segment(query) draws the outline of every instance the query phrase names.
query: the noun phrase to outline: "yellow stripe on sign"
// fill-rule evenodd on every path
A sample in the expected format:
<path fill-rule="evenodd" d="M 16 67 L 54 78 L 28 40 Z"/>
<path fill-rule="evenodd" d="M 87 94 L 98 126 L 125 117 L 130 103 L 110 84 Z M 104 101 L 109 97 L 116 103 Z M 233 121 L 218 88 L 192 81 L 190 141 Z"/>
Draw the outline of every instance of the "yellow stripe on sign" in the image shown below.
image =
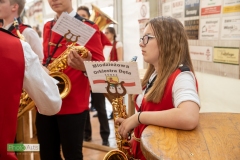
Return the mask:
<path fill-rule="evenodd" d="M 223 8 L 223 13 L 227 13 L 240 12 L 240 4 L 232 6 L 227 6 Z"/>

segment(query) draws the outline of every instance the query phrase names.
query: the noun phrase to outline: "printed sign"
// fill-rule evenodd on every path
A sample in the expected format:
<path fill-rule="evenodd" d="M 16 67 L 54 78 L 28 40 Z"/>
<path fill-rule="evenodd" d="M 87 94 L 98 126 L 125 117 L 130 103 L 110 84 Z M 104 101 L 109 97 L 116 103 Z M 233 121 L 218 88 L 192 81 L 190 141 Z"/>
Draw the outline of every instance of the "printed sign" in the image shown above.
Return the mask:
<path fill-rule="evenodd" d="M 219 37 L 219 32 L 220 22 L 219 24 L 220 19 L 218 18 L 210 18 L 206 19 L 201 19 L 200 22 L 200 31 L 199 36 L 200 34 L 200 39 L 210 39 L 208 40 L 218 39 Z"/>
<path fill-rule="evenodd" d="M 239 64 L 239 48 L 227 47 L 214 47 L 214 54 L 213 59 L 214 57 L 214 62 L 226 63 L 231 64 Z"/>
<path fill-rule="evenodd" d="M 130 94 L 137 94 L 142 93 L 142 89 L 139 76 L 137 64 L 136 62 L 112 62 L 114 61 L 108 62 L 86 61 L 84 61 L 84 62 L 91 87 L 91 88 L 93 92 L 102 93 L 108 93 L 113 95 L 117 94 L 121 96 L 122 96 L 127 93 Z"/>
<path fill-rule="evenodd" d="M 163 3 L 162 6 L 162 16 L 172 16 L 172 8 L 171 10 L 172 3 L 170 2 L 166 3 Z"/>
<path fill-rule="evenodd" d="M 138 3 L 138 6 L 139 10 L 138 8 L 139 12 L 138 19 L 148 19 L 150 17 L 149 10 L 149 2 L 141 2 L 143 3 Z"/>
<path fill-rule="evenodd" d="M 185 17 L 188 17 L 199 16 L 199 10 L 200 4 L 200 0 L 185 0 Z"/>
<path fill-rule="evenodd" d="M 205 61 L 212 62 L 213 49 L 212 47 L 204 46 L 189 46 L 189 50 L 191 58 L 191 59 L 196 60 Z"/>
<path fill-rule="evenodd" d="M 240 0 L 224 0 L 223 13 L 229 13 L 240 12 Z"/>
<path fill-rule="evenodd" d="M 199 24 L 199 20 L 186 20 L 188 21 L 184 21 L 185 30 L 187 34 L 189 39 L 192 39 L 197 40 L 198 38 Z"/>
<path fill-rule="evenodd" d="M 172 3 L 172 17 L 177 18 L 183 18 L 184 8 L 184 1 L 182 0 L 174 0 Z"/>
<path fill-rule="evenodd" d="M 232 16 L 230 17 L 224 17 L 222 18 L 222 22 L 221 39 L 225 40 L 223 39 L 239 40 L 240 40 L 240 16 Z"/>
<path fill-rule="evenodd" d="M 221 1 L 219 0 L 201 0 L 201 13 L 202 17 L 204 15 L 219 14 L 221 13 Z"/>

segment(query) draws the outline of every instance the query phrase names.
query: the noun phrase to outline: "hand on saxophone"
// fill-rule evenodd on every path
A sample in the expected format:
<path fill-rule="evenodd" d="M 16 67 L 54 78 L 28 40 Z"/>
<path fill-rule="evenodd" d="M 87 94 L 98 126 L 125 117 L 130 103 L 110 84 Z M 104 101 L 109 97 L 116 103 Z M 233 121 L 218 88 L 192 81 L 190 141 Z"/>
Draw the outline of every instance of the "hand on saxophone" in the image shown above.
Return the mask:
<path fill-rule="evenodd" d="M 132 116 L 127 118 L 127 119 L 120 118 L 116 119 L 115 123 L 120 125 L 118 129 L 119 134 L 124 138 L 126 138 L 124 139 L 128 138 L 129 134 L 133 129 L 139 125 L 138 119 L 138 115 L 137 113 L 133 115 Z"/>
<path fill-rule="evenodd" d="M 92 59 L 92 55 L 90 51 L 88 51 L 88 53 L 87 57 L 84 58 L 82 57 L 81 56 L 77 51 L 71 51 L 69 55 L 68 56 L 67 61 L 69 66 L 77 70 L 86 71 L 85 64 L 84 66 L 84 61 L 91 61 Z"/>

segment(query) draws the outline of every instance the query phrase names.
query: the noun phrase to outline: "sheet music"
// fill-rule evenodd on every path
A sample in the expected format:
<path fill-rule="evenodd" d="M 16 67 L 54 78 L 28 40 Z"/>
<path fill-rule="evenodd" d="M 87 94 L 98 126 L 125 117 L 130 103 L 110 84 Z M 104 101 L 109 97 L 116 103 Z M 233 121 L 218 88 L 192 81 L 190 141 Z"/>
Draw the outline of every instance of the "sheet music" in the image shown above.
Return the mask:
<path fill-rule="evenodd" d="M 52 31 L 53 31 L 63 36 L 70 31 L 72 33 L 70 33 L 66 36 L 73 41 L 76 39 L 76 36 L 80 36 L 78 39 L 77 43 L 82 46 L 86 46 L 85 45 L 96 31 L 95 29 L 91 27 L 79 20 L 74 17 L 69 16 L 66 12 L 63 12 L 52 29 Z M 72 37 L 71 39 L 71 35 Z"/>

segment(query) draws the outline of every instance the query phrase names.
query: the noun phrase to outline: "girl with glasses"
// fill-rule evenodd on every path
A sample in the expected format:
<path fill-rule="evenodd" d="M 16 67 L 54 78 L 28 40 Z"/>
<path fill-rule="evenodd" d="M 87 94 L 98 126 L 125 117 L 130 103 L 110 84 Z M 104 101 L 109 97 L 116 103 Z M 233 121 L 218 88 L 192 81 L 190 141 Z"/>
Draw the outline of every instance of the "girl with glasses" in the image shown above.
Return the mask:
<path fill-rule="evenodd" d="M 131 130 L 134 129 L 132 136 L 132 150 L 134 158 L 143 160 L 147 159 L 143 155 L 140 148 L 140 138 L 143 131 L 148 125 L 152 125 L 185 130 L 192 130 L 197 126 L 199 118 L 200 101 L 197 90 L 197 83 L 189 53 L 188 43 L 188 39 L 183 26 L 179 20 L 169 17 L 158 17 L 150 20 L 146 25 L 143 36 L 140 40 L 139 44 L 141 48 L 144 61 L 149 63 L 147 70 L 142 82 L 142 86 L 143 90 L 142 94 L 136 95 L 134 97 L 137 113 L 126 119 L 117 119 L 116 123 L 120 123 L 119 132 L 122 137 L 126 138 Z"/>

